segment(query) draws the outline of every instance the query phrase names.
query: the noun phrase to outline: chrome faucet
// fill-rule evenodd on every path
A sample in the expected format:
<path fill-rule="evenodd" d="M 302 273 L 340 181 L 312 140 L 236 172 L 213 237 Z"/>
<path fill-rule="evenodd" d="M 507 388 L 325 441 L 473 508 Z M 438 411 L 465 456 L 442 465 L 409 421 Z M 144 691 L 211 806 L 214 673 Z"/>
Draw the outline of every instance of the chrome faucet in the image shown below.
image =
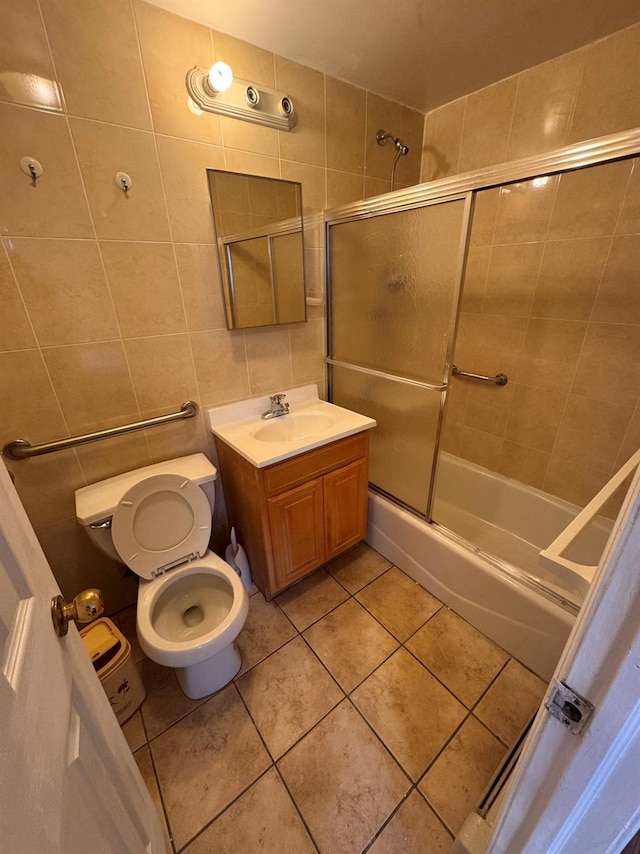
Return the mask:
<path fill-rule="evenodd" d="M 276 394 L 270 396 L 271 405 L 270 409 L 261 414 L 261 418 L 265 420 L 283 416 L 289 413 L 289 403 L 283 403 L 283 401 L 286 396 L 285 394 Z"/>

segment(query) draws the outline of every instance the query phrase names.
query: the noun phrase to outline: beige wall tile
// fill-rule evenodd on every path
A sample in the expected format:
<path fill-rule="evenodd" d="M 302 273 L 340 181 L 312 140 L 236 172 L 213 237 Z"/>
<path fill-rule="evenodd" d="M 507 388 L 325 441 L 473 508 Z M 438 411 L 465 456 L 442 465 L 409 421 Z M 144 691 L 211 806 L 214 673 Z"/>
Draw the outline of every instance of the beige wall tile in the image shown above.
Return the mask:
<path fill-rule="evenodd" d="M 384 180 L 365 177 L 364 184 L 364 199 L 369 198 L 384 194 L 391 191 L 390 180 Z"/>
<path fill-rule="evenodd" d="M 138 420 L 139 412 L 125 357 L 123 346 L 120 341 L 115 341 L 49 348 L 43 351 L 44 358 L 69 428 L 72 432 L 85 431 L 114 425 L 125 420 Z"/>
<path fill-rule="evenodd" d="M 220 270 L 216 247 L 211 245 L 191 244 L 175 244 L 175 250 L 188 327 L 189 331 L 200 331 L 208 329 L 223 329 L 227 327 L 220 277 Z"/>
<path fill-rule="evenodd" d="M 613 403 L 609 403 L 607 407 L 600 406 L 591 398 L 571 394 L 568 398 L 567 405 L 560 424 L 554 450 L 555 455 L 587 467 L 590 465 L 599 470 L 610 470 L 614 464 L 631 419 L 633 412 L 631 407 Z"/>
<path fill-rule="evenodd" d="M 325 208 L 325 170 L 318 167 L 305 165 L 281 160 L 281 177 L 286 180 L 302 183 L 302 193 L 303 211 L 305 215 L 319 212 Z"/>
<path fill-rule="evenodd" d="M 76 456 L 72 449 L 54 454 L 8 463 L 8 467 L 14 478 L 15 487 L 29 517 L 31 524 L 36 528 L 75 515 L 74 491 L 86 484 Z M 83 588 L 79 587 L 76 593 Z"/>
<path fill-rule="evenodd" d="M 542 242 L 494 246 L 492 250 L 482 302 L 482 312 L 488 314 L 530 317 L 544 245 Z"/>
<path fill-rule="evenodd" d="M 565 146 L 584 62 L 584 50 L 576 50 L 522 72 L 519 76 L 515 109 L 509 142 L 507 160 L 515 160 Z"/>
<path fill-rule="evenodd" d="M 216 61 L 222 61 L 231 66 L 234 76 L 248 81 L 258 85 L 274 88 L 275 84 L 274 71 L 274 55 L 270 52 L 221 32 L 211 30 Z"/>
<path fill-rule="evenodd" d="M 493 188 L 475 193 L 470 238 L 470 245 L 490 245 L 493 240 L 499 197 L 499 189 Z"/>
<path fill-rule="evenodd" d="M 550 459 L 543 487 L 545 491 L 571 502 L 581 507 L 585 506 L 609 480 L 611 475 L 609 471 L 598 470 L 591 464 L 583 465 L 561 458 L 554 454 Z"/>
<path fill-rule="evenodd" d="M 550 454 L 539 451 L 505 440 L 502 444 L 501 451 L 496 470 L 507 477 L 511 478 L 538 488 L 542 489 L 550 458 Z"/>
<path fill-rule="evenodd" d="M 56 439 L 68 435 L 60 407 L 45 367 L 41 353 L 36 350 L 23 350 L 11 352 L 0 353 L 0 410 L 3 414 L 0 429 L 0 446 L 8 441 L 20 438 L 29 440 L 33 443 Z M 25 388 L 29 393 L 25 395 Z"/>
<path fill-rule="evenodd" d="M 568 142 L 575 142 L 640 126 L 640 104 L 635 83 L 640 75 L 640 25 L 636 24 L 586 48 L 585 65 Z"/>
<path fill-rule="evenodd" d="M 167 409 L 175 412 L 185 400 L 198 400 L 198 392 L 190 344 L 188 334 L 130 339 L 124 342 L 125 350 L 140 410 L 144 414 L 154 410 Z"/>
<path fill-rule="evenodd" d="M 6 253 L 4 245 L 0 245 L 0 303 L 2 307 L 2 331 L 0 337 L 0 350 L 14 350 L 31 348 L 37 345 L 25 307 Z M 11 246 L 16 242 L 11 241 Z"/>
<path fill-rule="evenodd" d="M 626 433 L 621 445 L 614 467 L 616 471 L 640 448 L 640 411 L 636 409 L 633 414 Z"/>
<path fill-rule="evenodd" d="M 42 0 L 41 6 L 56 68 L 62 87 L 67 110 L 72 114 L 133 127 L 150 128 L 150 118 L 131 5 L 129 0 L 112 0 L 108 3 L 92 1 L 83 5 L 82 14 L 78 14 L 78 8 L 74 0 Z"/>
<path fill-rule="evenodd" d="M 543 176 L 532 180 L 521 182 L 500 188 L 493 241 L 497 244 L 542 240 L 546 237 L 559 178 L 552 176 Z"/>
<path fill-rule="evenodd" d="M 298 117 L 298 122 L 290 132 L 279 131 L 280 156 L 284 159 L 319 166 L 325 166 L 325 126 L 324 77 L 322 73 L 290 61 L 276 55 L 275 59 L 276 85 L 278 90 L 287 93 L 293 100 Z"/>
<path fill-rule="evenodd" d="M 76 450 L 82 471 L 87 483 L 94 483 L 119 474 L 149 465 L 152 461 L 144 432 L 134 433 L 80 446 Z"/>
<path fill-rule="evenodd" d="M 418 184 L 421 180 L 422 146 L 423 141 L 424 117 L 421 113 L 403 106 L 402 110 L 401 137 L 409 148 L 409 154 L 399 160 L 396 172 L 398 183 L 404 186 Z"/>
<path fill-rule="evenodd" d="M 512 77 L 477 91 L 467 96 L 459 163 L 459 172 L 467 172 L 484 166 L 503 162 L 506 158 L 508 139 L 514 109 L 517 85 L 517 77 Z"/>
<path fill-rule="evenodd" d="M 64 117 L 0 103 L 0 128 L 10 128 L 12 132 L 0 134 L 0 183 L 3 189 L 0 195 L 0 231 L 5 235 L 79 237 L 92 237 L 93 231 L 68 128 Z M 34 188 L 31 181 L 17 166 L 26 152 L 40 161 L 47 170 Z"/>
<path fill-rule="evenodd" d="M 332 170 L 327 170 L 327 207 L 330 208 L 341 206 L 351 202 L 361 200 L 364 195 L 364 182 L 362 176 L 339 172 Z"/>
<path fill-rule="evenodd" d="M 97 243 L 93 241 L 25 239 L 10 240 L 10 258 L 40 345 L 45 346 L 68 344 L 117 338 L 119 331 L 101 261 Z"/>
<path fill-rule="evenodd" d="M 632 165 L 629 161 L 621 161 L 597 166 L 582 170 L 566 173 L 561 176 L 548 234 L 550 239 L 585 237 L 609 235 L 613 233 L 624 197 Z"/>
<path fill-rule="evenodd" d="M 214 243 L 213 218 L 206 176 L 206 168 L 219 169 L 224 168 L 224 158 L 222 148 L 165 137 L 157 137 L 162 177 L 165 189 L 173 238 L 176 242 L 195 243 Z"/>
<path fill-rule="evenodd" d="M 456 347 L 456 358 L 461 368 L 479 373 L 495 374 L 499 372 L 512 373 L 518 362 L 520 352 L 524 344 L 527 325 L 526 318 L 492 315 L 482 315 L 475 318 L 476 322 L 465 326 L 471 336 L 468 349 L 471 355 L 469 361 L 474 367 L 467 367 L 466 355 L 463 363 L 462 355 L 458 357 L 458 348 L 464 354 L 466 333 L 460 333 Z"/>
<path fill-rule="evenodd" d="M 155 142 L 151 133 L 78 119 L 70 119 L 70 125 L 97 236 L 106 239 L 151 240 L 169 240 L 169 227 Z M 129 174 L 133 183 L 131 191 L 126 194 L 116 185 L 114 177 L 120 170 Z"/>
<path fill-rule="evenodd" d="M 640 235 L 629 235 L 614 238 L 593 310 L 593 320 L 616 323 L 631 323 L 640 324 L 640 293 L 639 282 L 640 260 Z"/>
<path fill-rule="evenodd" d="M 510 406 L 513 393 L 513 385 L 502 386 L 488 385 L 469 381 L 467 403 L 464 419 L 465 425 L 499 437 L 503 436 L 509 414 Z"/>
<path fill-rule="evenodd" d="M 462 304 L 461 302 L 462 311 L 479 313 L 482 308 L 482 304 L 491 254 L 491 246 L 471 246 L 469 250 L 463 282 Z"/>
<path fill-rule="evenodd" d="M 209 447 L 202 415 L 180 421 L 155 429 L 144 431 L 154 464 L 160 462 L 178 457 L 196 453 L 203 453 L 208 454 Z M 221 491 L 217 485 L 216 490 L 219 496 Z"/>
<path fill-rule="evenodd" d="M 292 381 L 291 348 L 289 337 L 289 329 L 285 327 L 279 328 L 274 327 L 247 331 L 245 338 L 248 370 L 251 394 L 258 394 L 262 392 L 274 393 L 291 385 Z"/>
<path fill-rule="evenodd" d="M 366 99 L 365 171 L 367 176 L 384 179 L 389 176 L 396 153 L 393 143 L 390 139 L 383 146 L 379 145 L 376 139 L 376 135 L 379 130 L 384 130 L 394 136 L 401 137 L 402 125 L 402 106 L 398 103 L 371 93 L 367 91 Z"/>
<path fill-rule="evenodd" d="M 427 181 L 436 180 L 458 172 L 459 159 L 466 102 L 466 98 L 462 98 L 437 109 L 425 115 L 424 135 L 422 153 L 421 181 Z"/>
<path fill-rule="evenodd" d="M 639 158 L 635 157 L 632 161 L 632 173 L 627 188 L 625 199 L 620 214 L 616 229 L 617 234 L 640 233 L 640 171 Z"/>
<path fill-rule="evenodd" d="M 266 177 L 280 178 L 280 164 L 277 158 L 236 150 L 226 150 L 224 156 L 227 170 Z M 213 168 L 224 168 L 221 166 Z"/>
<path fill-rule="evenodd" d="M 619 324 L 590 323 L 587 332 L 572 387 L 573 393 L 601 400 L 634 405 L 638 399 L 640 388 L 640 326 Z"/>
<path fill-rule="evenodd" d="M 192 334 L 191 337 L 196 373 L 202 405 L 221 403 L 241 399 L 250 394 L 245 347 L 245 336 L 243 332 L 209 331 Z"/>
<path fill-rule="evenodd" d="M 37 0 L 4 0 L 2 12 L 2 32 L 0 36 L 0 70 L 2 74 L 3 84 L 0 100 L 52 110 L 62 110 L 62 103 L 58 86 L 53 69 L 45 31 L 43 25 Z"/>
<path fill-rule="evenodd" d="M 217 144 L 221 142 L 219 116 L 212 114 L 196 115 L 188 109 L 188 95 L 185 84 L 185 76 L 188 70 L 197 65 L 207 68 L 213 64 L 213 54 L 209 30 L 204 26 L 169 13 L 151 4 L 135 0 L 134 9 L 155 132 Z"/>
<path fill-rule="evenodd" d="M 518 384 L 514 384 L 512 404 L 504 438 L 517 444 L 548 453 L 553 448 L 567 395 L 555 389 L 537 388 Z"/>
<path fill-rule="evenodd" d="M 502 442 L 500 438 L 468 426 L 463 426 L 461 434 L 459 450 L 460 456 L 478 465 L 494 470 L 498 461 Z"/>
<path fill-rule="evenodd" d="M 323 356 L 325 352 L 325 323 L 323 318 L 308 321 L 303 324 L 297 324 L 289 326 L 292 367 L 292 382 L 296 385 L 308 382 L 314 382 L 320 379 L 324 380 L 325 370 L 325 365 Z"/>
<path fill-rule="evenodd" d="M 278 157 L 278 131 L 272 128 L 222 116 L 220 120 L 224 148 L 238 149 L 273 157 Z"/>
<path fill-rule="evenodd" d="M 326 77 L 326 118 L 327 126 L 330 130 L 327 136 L 327 167 L 341 171 L 360 174 L 365 170 L 363 165 L 365 145 L 366 107 L 366 92 L 342 81 Z"/>
<path fill-rule="evenodd" d="M 173 333 L 186 331 L 186 324 L 173 248 L 171 244 L 111 241 L 101 243 L 101 251 L 121 331 L 124 338 Z"/>
<path fill-rule="evenodd" d="M 532 309 L 532 316 L 572 320 L 589 320 L 600 281 L 610 249 L 611 239 L 607 237 L 546 242 Z"/>
<path fill-rule="evenodd" d="M 524 344 L 517 367 L 513 374 L 513 381 L 527 385 L 568 391 L 579 360 L 587 327 L 586 323 L 572 321 L 532 318 L 529 323 Z"/>
<path fill-rule="evenodd" d="M 462 423 L 464 420 L 469 393 L 470 382 L 458 377 L 454 376 L 450 385 L 447 397 L 447 406 L 446 415 L 448 423 Z"/>
<path fill-rule="evenodd" d="M 441 436 L 441 451 L 460 456 L 460 444 L 463 425 L 457 422 L 452 422 L 447 419 Z"/>

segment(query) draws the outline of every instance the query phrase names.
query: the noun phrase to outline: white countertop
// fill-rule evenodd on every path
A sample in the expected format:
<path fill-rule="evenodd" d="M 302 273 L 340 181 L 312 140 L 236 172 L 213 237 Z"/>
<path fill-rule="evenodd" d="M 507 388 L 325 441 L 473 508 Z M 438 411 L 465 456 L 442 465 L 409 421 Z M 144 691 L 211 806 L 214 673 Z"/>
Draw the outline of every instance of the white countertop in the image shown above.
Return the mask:
<path fill-rule="evenodd" d="M 248 399 L 237 403 L 207 409 L 209 423 L 213 433 L 256 467 L 262 468 L 376 426 L 375 420 L 319 399 L 317 387 L 313 384 L 283 391 L 290 406 L 290 414 L 271 419 L 263 420 L 260 416 L 271 407 L 269 395 Z M 291 416 L 308 416 L 311 424 L 316 416 L 320 428 L 297 438 L 280 441 L 266 441 L 256 438 L 256 434 L 267 425 L 279 422 L 285 423 Z M 330 419 L 330 424 L 325 425 L 325 419 Z M 292 419 L 290 424 L 298 423 Z"/>

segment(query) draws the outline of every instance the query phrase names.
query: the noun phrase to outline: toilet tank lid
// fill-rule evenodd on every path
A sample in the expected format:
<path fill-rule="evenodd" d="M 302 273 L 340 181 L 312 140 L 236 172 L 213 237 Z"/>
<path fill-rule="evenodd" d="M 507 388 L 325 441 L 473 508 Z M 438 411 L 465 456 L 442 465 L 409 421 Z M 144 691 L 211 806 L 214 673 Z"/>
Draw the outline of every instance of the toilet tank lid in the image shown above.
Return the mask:
<path fill-rule="evenodd" d="M 200 485 L 213 482 L 217 477 L 217 469 L 202 452 L 151 465 L 121 474 L 76 490 L 75 494 L 76 516 L 81 525 L 87 525 L 111 517 L 122 496 L 137 483 L 146 478 L 157 474 L 178 474 Z"/>

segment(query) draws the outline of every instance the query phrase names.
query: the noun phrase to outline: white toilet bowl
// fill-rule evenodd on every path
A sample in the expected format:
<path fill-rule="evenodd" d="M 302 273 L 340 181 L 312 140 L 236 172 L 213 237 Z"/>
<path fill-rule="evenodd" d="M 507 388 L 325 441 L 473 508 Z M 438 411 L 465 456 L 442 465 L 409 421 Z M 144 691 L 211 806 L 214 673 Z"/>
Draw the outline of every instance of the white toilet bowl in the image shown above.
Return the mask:
<path fill-rule="evenodd" d="M 202 453 L 142 468 L 81 489 L 76 492 L 76 508 L 78 520 L 101 550 L 127 565 L 140 576 L 137 607 L 137 628 L 140 645 L 148 657 L 160 664 L 174 668 L 181 688 L 191 699 L 198 699 L 220 689 L 234 677 L 240 668 L 241 658 L 234 641 L 245 623 L 248 611 L 248 594 L 240 578 L 228 564 L 208 549 L 215 492 L 213 486 L 218 471 Z"/>

